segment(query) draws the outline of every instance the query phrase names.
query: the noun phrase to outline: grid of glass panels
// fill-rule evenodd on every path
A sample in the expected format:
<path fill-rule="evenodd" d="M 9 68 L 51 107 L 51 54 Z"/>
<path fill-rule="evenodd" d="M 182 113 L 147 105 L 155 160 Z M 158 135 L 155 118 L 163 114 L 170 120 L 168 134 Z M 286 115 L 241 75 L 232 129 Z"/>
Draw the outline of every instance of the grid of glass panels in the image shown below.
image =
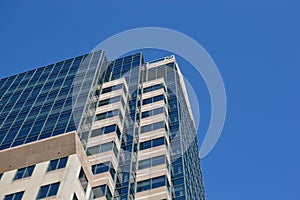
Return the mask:
<path fill-rule="evenodd" d="M 106 82 L 121 78 L 125 78 L 127 84 L 129 88 L 128 92 L 130 95 L 129 101 L 125 102 L 126 106 L 125 115 L 123 118 L 123 131 L 120 138 L 121 145 L 121 149 L 118 156 L 118 169 L 116 170 L 115 181 L 115 185 L 114 198 L 123 200 L 132 198 L 135 194 L 133 189 L 134 185 L 131 185 L 129 180 L 135 180 L 135 167 L 136 153 L 134 150 L 134 139 L 136 131 L 136 119 L 137 99 L 139 91 L 140 75 L 141 67 L 144 61 L 142 55 L 139 53 L 136 54 L 117 59 L 109 64 L 102 82 Z M 110 91 L 115 88 L 103 89 L 102 94 Z"/>
<path fill-rule="evenodd" d="M 171 138 L 171 167 L 172 189 L 172 200 L 195 199 L 205 199 L 205 194 L 202 176 L 196 132 L 195 128 L 192 122 L 192 119 L 188 111 L 186 103 L 179 79 L 179 74 L 175 63 L 171 62 L 171 63 L 148 69 L 144 74 L 146 81 L 154 80 L 160 78 L 164 78 L 167 87 L 168 99 L 168 106 L 169 126 Z"/>
<path fill-rule="evenodd" d="M 75 130 L 79 122 L 93 83 L 95 78 L 96 70 L 98 70 L 99 60 L 103 58 L 103 52 L 100 51 L 80 56 L 43 67 L 19 74 L 9 77 L 0 80 L 0 150 L 46 138 L 56 135 Z"/>
<path fill-rule="evenodd" d="M 74 117 L 77 127 L 78 127 L 77 132 L 80 138 L 82 144 L 85 149 L 86 147 L 87 141 L 89 137 L 89 134 L 91 130 L 94 116 L 96 111 L 95 95 L 100 83 L 101 79 L 106 69 L 107 64 L 107 60 L 103 51 L 94 52 L 93 57 L 90 62 L 86 62 L 83 66 L 89 66 L 89 72 L 85 75 L 85 80 L 88 76 L 89 78 L 94 77 L 94 79 L 90 79 L 91 83 L 90 87 L 84 87 L 82 84 L 81 91 L 85 88 L 85 89 L 80 98 L 78 96 L 76 103 L 74 111 Z M 83 77 L 77 77 L 75 81 L 81 82 Z M 85 68 L 87 67 L 83 67 L 83 69 Z M 77 90 L 79 90 L 79 86 Z M 84 106 L 84 102 L 86 102 L 85 104 Z"/>

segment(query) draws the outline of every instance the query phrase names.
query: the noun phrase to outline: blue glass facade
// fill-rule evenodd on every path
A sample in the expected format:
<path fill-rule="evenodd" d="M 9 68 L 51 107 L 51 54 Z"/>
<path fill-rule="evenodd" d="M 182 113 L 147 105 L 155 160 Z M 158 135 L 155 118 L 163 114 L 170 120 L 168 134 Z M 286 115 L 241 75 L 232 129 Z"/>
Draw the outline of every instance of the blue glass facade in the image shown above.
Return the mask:
<path fill-rule="evenodd" d="M 20 145 L 75 130 L 79 125 L 89 96 L 97 78 L 103 66 L 105 59 L 103 51 L 98 51 L 93 53 L 80 56 L 33 70 L 9 77 L 0 80 L 0 150 Z"/>

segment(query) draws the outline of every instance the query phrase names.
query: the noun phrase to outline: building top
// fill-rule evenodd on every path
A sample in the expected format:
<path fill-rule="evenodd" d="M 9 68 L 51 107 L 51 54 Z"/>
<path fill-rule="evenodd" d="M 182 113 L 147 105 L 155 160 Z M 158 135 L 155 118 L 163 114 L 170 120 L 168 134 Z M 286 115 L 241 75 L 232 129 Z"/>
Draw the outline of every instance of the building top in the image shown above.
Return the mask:
<path fill-rule="evenodd" d="M 177 70 L 179 75 L 179 79 L 180 85 L 184 86 L 182 88 L 184 97 L 187 104 L 187 106 L 191 119 L 193 119 L 193 115 L 192 110 L 189 99 L 188 93 L 186 89 L 185 82 L 184 78 L 179 67 L 178 67 L 175 55 L 171 55 L 169 56 L 157 59 L 147 62 L 146 63 L 147 69 L 149 69 L 163 65 L 170 64 L 170 63 L 174 63 L 174 66 L 176 70 Z M 194 119 L 192 122 L 194 123 Z M 195 124 L 194 125 L 195 127 Z"/>
<path fill-rule="evenodd" d="M 94 52 L 52 64 L 5 78 L 0 79 L 0 150 L 28 143 L 72 131 L 77 130 L 80 124 L 83 120 L 83 112 L 87 104 L 89 96 L 94 93 L 93 89 L 99 82 L 101 76 L 103 82 L 111 81 L 122 77 L 126 79 L 130 76 L 129 71 L 131 67 L 144 65 L 148 70 L 159 66 L 168 65 L 174 67 L 178 71 L 180 84 L 183 85 L 183 93 L 191 119 L 192 113 L 184 83 L 183 77 L 177 65 L 176 59 L 174 55 L 158 59 L 144 63 L 143 56 L 139 53 L 114 60 L 108 63 L 103 51 Z M 79 134 L 81 140 L 89 136 Z"/>

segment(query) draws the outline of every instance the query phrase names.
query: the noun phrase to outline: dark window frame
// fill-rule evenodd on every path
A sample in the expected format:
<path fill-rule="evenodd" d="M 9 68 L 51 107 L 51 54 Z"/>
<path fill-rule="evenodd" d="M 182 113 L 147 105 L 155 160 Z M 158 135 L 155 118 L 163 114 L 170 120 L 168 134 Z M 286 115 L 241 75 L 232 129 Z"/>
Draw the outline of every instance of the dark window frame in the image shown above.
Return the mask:
<path fill-rule="evenodd" d="M 47 198 L 52 196 L 56 196 L 59 189 L 60 183 L 61 182 L 57 182 L 53 183 L 41 186 L 39 190 L 39 192 L 37 198 L 38 199 L 42 199 Z"/>
<path fill-rule="evenodd" d="M 142 119 L 145 118 L 160 114 L 164 113 L 165 111 L 164 107 L 161 107 L 154 109 L 143 112 L 142 111 L 142 116 L 141 114 Z"/>
<path fill-rule="evenodd" d="M 32 166 L 28 166 L 23 168 L 18 169 L 15 175 L 13 180 L 17 180 L 29 177 L 32 175 L 35 168 L 35 165 L 30 165 Z"/>
<path fill-rule="evenodd" d="M 167 144 L 166 139 L 165 137 L 160 137 L 158 138 L 157 138 L 143 142 L 140 143 L 140 149 L 139 147 L 140 152 L 141 150 L 145 150 L 151 148 L 163 145 L 166 145 Z"/>
<path fill-rule="evenodd" d="M 164 164 L 166 164 L 166 156 L 164 155 L 158 155 L 160 156 L 152 157 L 147 159 L 141 160 L 138 162 L 138 170 L 141 170 L 156 166 Z"/>
<path fill-rule="evenodd" d="M 140 180 L 137 184 L 137 192 L 142 192 L 148 190 L 154 189 L 160 187 L 166 186 L 168 185 L 168 181 L 166 176 L 164 175 L 162 176 L 156 177 L 149 179 L 141 181 Z"/>
<path fill-rule="evenodd" d="M 23 196 L 25 191 L 22 191 L 18 192 L 10 194 L 5 195 L 4 200 L 21 200 Z"/>
<path fill-rule="evenodd" d="M 64 157 L 53 160 L 50 161 L 47 169 L 47 172 L 53 171 L 64 168 L 66 167 L 68 160 L 68 156 L 67 156 L 65 157 Z"/>

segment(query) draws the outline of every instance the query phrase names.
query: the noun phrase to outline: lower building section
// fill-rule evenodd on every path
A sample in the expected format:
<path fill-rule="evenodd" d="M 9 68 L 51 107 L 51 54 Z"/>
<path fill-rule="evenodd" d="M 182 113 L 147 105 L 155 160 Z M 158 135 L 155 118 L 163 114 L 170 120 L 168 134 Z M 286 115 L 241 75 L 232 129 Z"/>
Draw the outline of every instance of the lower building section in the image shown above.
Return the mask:
<path fill-rule="evenodd" d="M 112 189 L 113 185 L 112 179 L 109 181 L 110 174 L 102 174 L 102 176 L 93 175 L 92 168 L 97 172 L 101 171 L 101 168 L 96 170 L 94 166 L 89 160 L 75 131 L 62 135 L 38 141 L 29 145 L 24 145 L 17 147 L 8 149 L 0 152 L 0 168 L 1 172 L 0 187 L 0 199 L 26 199 L 30 200 L 35 199 L 59 199 L 63 200 L 68 199 L 110 199 L 109 194 Z M 104 194 L 108 194 L 106 198 Z"/>

